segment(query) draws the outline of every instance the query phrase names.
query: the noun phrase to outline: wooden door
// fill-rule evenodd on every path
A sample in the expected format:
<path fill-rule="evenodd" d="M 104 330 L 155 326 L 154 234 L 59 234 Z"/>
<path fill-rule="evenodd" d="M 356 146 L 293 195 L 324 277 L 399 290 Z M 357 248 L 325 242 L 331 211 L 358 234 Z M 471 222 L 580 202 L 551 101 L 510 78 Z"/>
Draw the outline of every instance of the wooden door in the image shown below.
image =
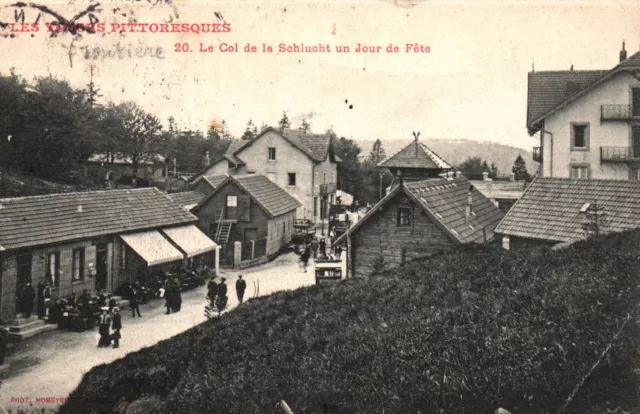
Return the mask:
<path fill-rule="evenodd" d="M 257 240 L 257 228 L 245 228 L 244 230 L 243 241 L 248 241 Z"/>
<path fill-rule="evenodd" d="M 107 243 L 101 243 L 96 246 L 96 265 L 95 288 L 97 290 L 102 290 L 107 288 L 108 259 L 107 247 Z"/>

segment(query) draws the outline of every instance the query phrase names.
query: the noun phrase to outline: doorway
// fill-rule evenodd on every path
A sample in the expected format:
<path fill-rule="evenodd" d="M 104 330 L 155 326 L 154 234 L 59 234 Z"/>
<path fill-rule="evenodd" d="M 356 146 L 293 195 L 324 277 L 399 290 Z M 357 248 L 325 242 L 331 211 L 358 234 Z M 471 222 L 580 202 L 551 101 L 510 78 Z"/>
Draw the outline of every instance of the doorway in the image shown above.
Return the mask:
<path fill-rule="evenodd" d="M 22 297 L 24 288 L 28 283 L 32 283 L 31 277 L 32 259 L 32 253 L 19 253 L 17 256 L 17 273 L 16 296 L 16 312 L 21 312 L 23 307 L 22 306 Z"/>
<path fill-rule="evenodd" d="M 108 249 L 106 243 L 99 243 L 96 247 L 96 268 L 95 285 L 95 289 L 99 291 L 106 289 L 107 285 L 108 263 Z"/>

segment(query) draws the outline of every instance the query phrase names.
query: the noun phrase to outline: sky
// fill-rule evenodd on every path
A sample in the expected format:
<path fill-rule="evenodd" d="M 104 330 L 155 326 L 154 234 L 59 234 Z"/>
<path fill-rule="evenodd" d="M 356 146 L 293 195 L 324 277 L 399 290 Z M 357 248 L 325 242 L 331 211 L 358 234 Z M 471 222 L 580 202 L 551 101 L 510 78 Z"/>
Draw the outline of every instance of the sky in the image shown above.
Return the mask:
<path fill-rule="evenodd" d="M 412 139 L 412 131 L 421 131 L 420 139 L 443 138 L 491 141 L 526 149 L 539 144 L 537 138 L 526 134 L 527 75 L 535 64 L 535 70 L 608 69 L 615 67 L 623 40 L 630 55 L 640 50 L 640 6 L 637 1 L 419 1 L 415 0 L 327 1 L 266 1 L 214 2 L 179 0 L 124 0 L 101 3 L 100 10 L 93 13 L 106 28 L 135 19 L 140 23 L 229 23 L 230 33 L 109 33 L 85 34 L 79 39 L 66 32 L 51 39 L 44 24 L 54 19 L 49 15 L 40 16 L 38 33 L 13 33 L 15 37 L 0 37 L 0 73 L 6 74 L 12 67 L 25 78 L 50 75 L 69 81 L 73 87 L 86 87 L 92 66 L 95 80 L 102 95 L 100 103 L 134 101 L 164 122 L 173 115 L 180 127 L 205 131 L 210 123 L 225 120 L 234 136 L 241 135 L 249 118 L 257 125 L 276 125 L 285 109 L 295 128 L 304 115 L 309 116 L 313 132 L 322 133 L 331 127 L 338 135 L 360 140 Z M 68 18 L 87 8 L 92 2 L 85 0 L 65 1 L 39 0 L 35 2 Z M 278 53 L 278 44 L 330 45 L 331 53 Z M 0 22 L 14 23 L 15 8 L 0 0 Z M 357 44 L 382 47 L 380 53 L 354 53 Z M 124 58 L 103 57 L 103 50 L 114 50 L 119 42 Z M 430 47 L 428 53 L 405 52 L 408 43 Z M 149 48 L 162 57 L 136 57 L 138 47 Z M 25 8 L 25 23 L 34 23 L 39 10 Z M 240 51 L 221 53 L 220 43 L 237 44 Z M 350 45 L 351 53 L 336 53 L 336 45 Z M 242 52 L 247 42 L 259 48 L 257 53 Z M 187 45 L 191 52 L 175 52 L 176 44 Z M 388 44 L 398 45 L 399 53 L 386 53 Z M 263 43 L 274 48 L 272 53 L 261 52 Z M 199 52 L 201 47 L 213 46 L 214 52 Z M 100 56 L 95 60 L 95 48 L 99 48 Z M 84 16 L 77 22 L 89 23 Z M 10 34 L 7 27 L 0 34 Z"/>

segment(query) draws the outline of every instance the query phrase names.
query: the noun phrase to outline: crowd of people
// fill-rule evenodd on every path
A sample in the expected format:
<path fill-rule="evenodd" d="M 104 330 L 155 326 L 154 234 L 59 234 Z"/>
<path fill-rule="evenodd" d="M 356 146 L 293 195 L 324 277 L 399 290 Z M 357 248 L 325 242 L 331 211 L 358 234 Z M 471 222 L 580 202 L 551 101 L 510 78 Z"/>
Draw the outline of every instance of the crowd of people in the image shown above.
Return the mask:
<path fill-rule="evenodd" d="M 332 228 L 329 233 L 329 239 L 330 243 L 328 247 L 324 237 L 322 237 L 318 240 L 317 236 L 314 236 L 309 243 L 304 243 L 296 253 L 300 255 L 299 266 L 306 274 L 309 260 L 313 255 L 314 260 L 341 260 L 342 248 L 341 246 L 332 246 L 336 238 L 335 228 Z"/>

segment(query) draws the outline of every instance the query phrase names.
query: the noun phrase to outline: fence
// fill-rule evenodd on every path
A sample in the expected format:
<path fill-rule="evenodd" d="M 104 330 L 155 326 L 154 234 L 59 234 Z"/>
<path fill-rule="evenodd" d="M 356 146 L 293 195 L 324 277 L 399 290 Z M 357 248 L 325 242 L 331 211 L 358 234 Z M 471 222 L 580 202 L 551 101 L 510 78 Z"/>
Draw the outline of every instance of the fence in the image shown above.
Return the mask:
<path fill-rule="evenodd" d="M 266 253 L 267 247 L 267 238 L 263 238 L 257 240 L 241 242 L 236 242 L 234 262 L 234 267 L 244 267 L 263 262 L 267 257 Z"/>

